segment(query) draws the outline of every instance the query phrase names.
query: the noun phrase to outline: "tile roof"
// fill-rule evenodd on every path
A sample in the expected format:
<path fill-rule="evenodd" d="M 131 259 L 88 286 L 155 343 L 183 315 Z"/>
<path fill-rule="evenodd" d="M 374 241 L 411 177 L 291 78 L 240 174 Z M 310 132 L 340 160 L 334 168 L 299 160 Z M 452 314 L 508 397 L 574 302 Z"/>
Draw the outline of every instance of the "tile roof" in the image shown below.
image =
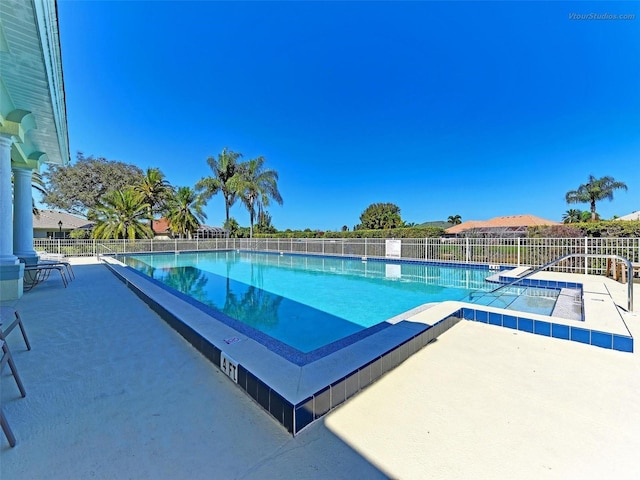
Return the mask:
<path fill-rule="evenodd" d="M 163 217 L 163 218 L 153 220 L 153 232 L 156 234 L 162 234 L 169 233 L 170 231 L 169 227 L 169 223 L 167 219 Z"/>
<path fill-rule="evenodd" d="M 466 230 L 481 228 L 503 228 L 524 227 L 542 225 L 560 225 L 560 222 L 548 220 L 529 214 L 525 214 L 521 215 L 517 215 L 497 217 L 484 221 L 477 221 L 475 220 L 464 222 L 458 225 L 452 226 L 444 231 L 448 234 L 453 234 L 460 233 Z"/>
<path fill-rule="evenodd" d="M 58 230 L 59 226 L 58 224 L 61 220 L 63 230 L 70 230 L 89 226 L 94 224 L 85 218 L 65 212 L 50 210 L 39 210 L 39 215 L 33 215 L 33 228 L 37 229 Z"/>
<path fill-rule="evenodd" d="M 617 218 L 617 220 L 625 220 L 627 221 L 640 220 L 640 211 L 636 211 L 630 214 Z"/>

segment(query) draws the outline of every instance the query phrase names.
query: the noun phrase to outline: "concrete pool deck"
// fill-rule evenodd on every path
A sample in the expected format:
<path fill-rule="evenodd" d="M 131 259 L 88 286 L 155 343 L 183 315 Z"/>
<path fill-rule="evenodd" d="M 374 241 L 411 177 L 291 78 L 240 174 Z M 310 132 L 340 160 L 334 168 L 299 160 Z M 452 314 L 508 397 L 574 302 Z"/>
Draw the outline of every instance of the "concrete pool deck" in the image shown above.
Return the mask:
<path fill-rule="evenodd" d="M 640 413 L 636 405 L 640 387 L 640 356 L 472 322 L 460 322 L 385 376 L 294 438 L 176 333 L 102 265 L 75 265 L 76 279 L 66 289 L 53 277 L 24 295 L 14 306 L 20 310 L 34 350 L 27 352 L 17 332 L 7 338 L 28 394 L 22 399 L 7 369 L 1 377 L 1 404 L 19 442 L 12 450 L 4 437 L 0 438 L 0 478 L 18 478 L 461 478 L 637 478 L 640 472 L 635 456 L 640 446 Z M 640 315 L 620 313 L 635 338 L 640 332 Z M 615 283 L 603 283 L 618 303 L 626 305 Z M 640 292 L 635 284 L 636 302 Z"/>

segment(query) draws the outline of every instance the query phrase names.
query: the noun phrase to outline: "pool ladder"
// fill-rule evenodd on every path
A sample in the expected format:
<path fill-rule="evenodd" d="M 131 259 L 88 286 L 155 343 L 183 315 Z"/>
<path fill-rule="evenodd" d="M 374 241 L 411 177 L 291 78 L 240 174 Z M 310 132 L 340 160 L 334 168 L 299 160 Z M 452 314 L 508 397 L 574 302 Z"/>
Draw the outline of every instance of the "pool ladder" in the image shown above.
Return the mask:
<path fill-rule="evenodd" d="M 565 255 L 527 273 L 526 274 L 500 286 L 488 292 L 477 291 L 471 292 L 470 296 L 471 300 L 475 296 L 479 296 L 492 295 L 506 287 L 513 286 L 519 282 L 535 274 L 570 258 L 601 258 L 620 260 L 626 263 L 629 274 L 627 277 L 628 290 L 627 299 L 627 309 L 629 312 L 633 312 L 633 269 L 631 261 L 624 257 L 618 255 L 604 254 L 606 255 L 590 254 L 574 254 Z"/>

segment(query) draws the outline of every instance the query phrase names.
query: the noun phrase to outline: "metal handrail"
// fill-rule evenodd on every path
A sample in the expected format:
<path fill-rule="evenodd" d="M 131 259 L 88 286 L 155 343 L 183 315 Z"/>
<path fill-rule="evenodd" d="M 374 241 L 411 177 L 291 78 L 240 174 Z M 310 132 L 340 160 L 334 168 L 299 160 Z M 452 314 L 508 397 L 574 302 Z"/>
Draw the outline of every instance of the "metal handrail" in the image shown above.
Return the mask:
<path fill-rule="evenodd" d="M 473 298 L 474 293 L 482 293 L 483 295 L 490 295 L 504 288 L 514 285 L 523 280 L 535 274 L 559 263 L 569 258 L 605 258 L 625 261 L 628 271 L 627 279 L 628 287 L 628 311 L 633 312 L 633 267 L 631 261 L 628 259 L 619 255 L 605 254 L 600 255 L 596 254 L 577 254 L 573 253 L 562 256 L 542 266 L 535 269 L 523 276 L 519 277 L 508 283 L 501 285 L 495 289 L 488 292 L 472 292 L 469 297 Z"/>
<path fill-rule="evenodd" d="M 105 249 L 113 253 L 113 255 L 117 257 L 118 253 L 116 251 L 101 243 L 95 245 L 97 246 L 95 247 L 101 246 L 104 250 Z M 100 261 L 100 256 L 105 254 L 103 252 L 102 254 L 98 251 L 97 247 L 96 250 L 96 256 L 98 261 Z"/>

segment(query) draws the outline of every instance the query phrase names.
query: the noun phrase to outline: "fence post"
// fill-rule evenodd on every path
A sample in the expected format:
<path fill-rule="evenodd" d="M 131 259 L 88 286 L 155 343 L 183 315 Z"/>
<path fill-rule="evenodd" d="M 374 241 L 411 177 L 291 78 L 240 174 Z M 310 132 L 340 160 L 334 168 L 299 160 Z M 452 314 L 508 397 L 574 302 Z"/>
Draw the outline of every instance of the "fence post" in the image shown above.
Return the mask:
<path fill-rule="evenodd" d="M 519 236 L 517 239 L 517 266 L 519 267 L 521 264 L 521 239 Z"/>
<path fill-rule="evenodd" d="M 589 237 L 585 237 L 584 250 L 585 255 L 588 254 L 588 243 Z M 586 256 L 585 258 L 585 269 L 584 273 L 587 274 L 588 274 L 588 264 L 589 260 Z"/>
<path fill-rule="evenodd" d="M 466 250 L 465 255 L 465 261 L 467 264 L 470 260 L 470 252 L 469 247 L 470 249 L 469 242 L 469 237 L 466 237 L 465 242 L 466 247 L 465 250 Z"/>
<path fill-rule="evenodd" d="M 364 256 L 366 259 L 367 255 L 367 239 L 365 236 L 364 243 Z"/>

